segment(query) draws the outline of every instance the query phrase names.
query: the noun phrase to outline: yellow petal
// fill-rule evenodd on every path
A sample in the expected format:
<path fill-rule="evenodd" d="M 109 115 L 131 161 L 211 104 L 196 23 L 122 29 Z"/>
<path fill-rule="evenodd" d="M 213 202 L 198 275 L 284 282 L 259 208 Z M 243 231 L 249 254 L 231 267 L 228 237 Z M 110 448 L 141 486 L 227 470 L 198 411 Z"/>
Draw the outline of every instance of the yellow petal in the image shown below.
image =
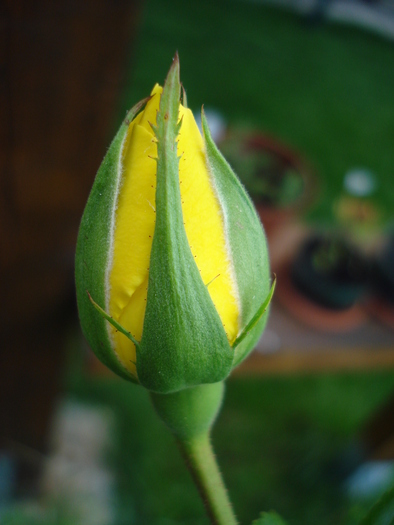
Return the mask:
<path fill-rule="evenodd" d="M 137 339 L 141 339 L 146 302 L 150 254 L 155 222 L 156 161 L 157 147 L 151 124 L 155 125 L 162 87 L 155 85 L 152 96 L 145 109 L 131 124 L 123 155 L 124 175 L 118 198 L 113 243 L 113 257 L 108 269 L 109 297 L 108 312 Z M 203 141 L 191 111 L 180 106 L 182 123 L 178 144 L 180 186 L 185 228 L 190 247 L 204 283 L 210 283 L 208 290 L 222 321 L 230 343 L 236 338 L 238 331 L 239 308 L 237 291 L 226 241 L 224 222 L 206 165 Z M 119 358 L 130 371 L 135 374 L 136 349 L 133 343 L 111 327 L 111 333 Z"/>
<path fill-rule="evenodd" d="M 238 306 L 236 285 L 233 276 L 231 262 L 225 236 L 224 221 L 212 184 L 206 165 L 203 140 L 191 111 L 181 106 L 180 114 L 182 121 L 178 144 L 178 153 L 181 157 L 179 166 L 180 184 L 185 228 L 190 247 L 204 283 L 209 284 L 208 290 L 224 326 L 228 338 L 231 344 L 237 335 L 239 310 Z"/>
<path fill-rule="evenodd" d="M 155 214 L 156 162 L 157 148 L 153 133 L 149 133 L 146 128 L 137 123 L 133 127 L 124 152 L 124 175 L 118 199 L 113 246 L 113 258 L 109 273 L 109 300 L 108 311 L 119 323 L 130 331 L 137 340 L 141 339 L 146 300 L 146 293 L 151 246 L 155 222 Z M 112 330 L 112 336 L 120 360 L 135 374 L 135 345 L 123 335 Z"/>

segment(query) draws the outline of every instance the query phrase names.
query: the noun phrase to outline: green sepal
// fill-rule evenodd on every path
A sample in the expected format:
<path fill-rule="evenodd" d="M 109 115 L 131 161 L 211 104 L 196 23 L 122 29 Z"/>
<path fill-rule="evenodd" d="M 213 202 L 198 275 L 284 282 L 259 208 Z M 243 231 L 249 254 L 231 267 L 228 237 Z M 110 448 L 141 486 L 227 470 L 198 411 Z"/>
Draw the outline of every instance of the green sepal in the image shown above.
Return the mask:
<path fill-rule="evenodd" d="M 82 330 L 90 346 L 99 359 L 109 368 L 119 375 L 134 382 L 136 378 L 122 365 L 113 349 L 109 334 L 106 320 L 90 301 L 88 291 L 98 304 L 106 306 L 106 293 L 105 286 L 106 270 L 110 253 L 111 225 L 122 173 L 121 159 L 122 151 L 130 123 L 149 99 L 148 97 L 140 102 L 130 110 L 110 146 L 97 174 L 83 214 L 79 231 L 76 250 L 75 273 L 78 309 Z"/>
<path fill-rule="evenodd" d="M 266 239 L 260 220 L 250 199 L 242 185 L 212 139 L 203 109 L 202 112 L 202 125 L 206 151 L 207 162 L 211 177 L 222 212 L 240 300 L 241 319 L 239 333 L 242 334 L 270 293 L 271 284 L 268 251 Z M 268 318 L 268 311 L 265 311 L 242 339 L 235 349 L 233 366 L 238 365 L 249 353 L 254 347 L 260 337 Z"/>
<path fill-rule="evenodd" d="M 174 435 L 182 440 L 189 440 L 208 433 L 213 425 L 220 410 L 224 395 L 224 382 L 214 383 L 215 384 L 200 385 L 169 394 L 160 394 L 151 392 L 151 398 L 154 406 L 158 414 Z"/>
<path fill-rule="evenodd" d="M 157 116 L 157 124 L 154 129 L 158 143 L 156 202 L 156 222 L 151 251 L 147 303 L 140 347 L 137 351 L 137 369 L 140 383 L 150 390 L 161 393 L 173 392 L 196 385 L 221 381 L 230 374 L 233 358 L 233 351 L 229 344 L 223 325 L 200 274 L 189 246 L 183 222 L 180 191 L 176 140 L 179 130 L 178 116 L 180 95 L 179 62 L 176 56 L 166 79 Z"/>

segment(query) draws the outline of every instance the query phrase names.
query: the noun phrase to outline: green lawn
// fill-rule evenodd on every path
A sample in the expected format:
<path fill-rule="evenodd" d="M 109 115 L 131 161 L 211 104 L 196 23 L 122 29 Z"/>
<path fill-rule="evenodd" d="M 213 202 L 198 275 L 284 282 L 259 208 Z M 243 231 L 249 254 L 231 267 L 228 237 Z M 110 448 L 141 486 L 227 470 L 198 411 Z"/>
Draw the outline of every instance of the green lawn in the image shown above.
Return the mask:
<path fill-rule="evenodd" d="M 393 169 L 394 163 L 394 44 L 360 29 L 331 24 L 313 25 L 297 15 L 252 2 L 224 0 L 195 2 L 146 0 L 139 29 L 133 50 L 125 91 L 120 106 L 120 114 L 148 93 L 156 82 L 162 83 L 176 49 L 180 55 L 182 80 L 187 90 L 189 106 L 196 110 L 203 104 L 221 111 L 229 123 L 251 125 L 274 135 L 298 150 L 314 165 L 320 177 L 320 198 L 308 217 L 314 221 L 332 224 L 332 201 L 341 193 L 343 176 L 349 168 L 366 167 L 379 179 L 375 197 L 385 219 L 391 218 L 394 205 Z"/>

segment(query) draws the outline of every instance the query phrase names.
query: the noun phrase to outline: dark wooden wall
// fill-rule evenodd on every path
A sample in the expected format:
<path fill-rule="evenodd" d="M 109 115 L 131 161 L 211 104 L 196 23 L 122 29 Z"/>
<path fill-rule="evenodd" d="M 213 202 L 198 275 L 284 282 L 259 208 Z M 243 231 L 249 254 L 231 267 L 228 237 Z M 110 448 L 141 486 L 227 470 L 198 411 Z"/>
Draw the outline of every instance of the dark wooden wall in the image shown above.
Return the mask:
<path fill-rule="evenodd" d="M 0 3 L 0 277 L 0 449 L 14 443 L 40 450 L 44 448 L 49 415 L 57 392 L 64 353 L 64 335 L 69 319 L 75 317 L 73 282 L 73 266 L 76 235 L 81 215 L 95 174 L 114 130 L 114 113 L 125 70 L 130 67 L 130 49 L 138 20 L 140 2 L 129 0 L 21 0 Z"/>

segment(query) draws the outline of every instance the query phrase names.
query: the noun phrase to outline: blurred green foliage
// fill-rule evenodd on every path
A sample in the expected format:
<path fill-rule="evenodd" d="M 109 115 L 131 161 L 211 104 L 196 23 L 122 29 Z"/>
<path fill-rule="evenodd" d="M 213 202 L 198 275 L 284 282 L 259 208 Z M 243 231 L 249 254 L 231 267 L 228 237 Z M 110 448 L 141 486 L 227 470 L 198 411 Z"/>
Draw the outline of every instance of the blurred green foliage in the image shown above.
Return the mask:
<path fill-rule="evenodd" d="M 353 457 L 358 451 L 357 433 L 364 421 L 394 389 L 394 375 L 388 371 L 367 374 L 315 375 L 285 377 L 239 378 L 228 381 L 224 406 L 213 433 L 213 443 L 237 515 L 242 523 L 251 523 L 262 511 L 273 509 L 291 525 L 358 525 L 376 497 L 371 499 L 351 500 L 343 484 Z M 67 389 L 71 397 L 81 402 L 105 405 L 113 410 L 116 420 L 116 442 L 110 462 L 116 474 L 118 499 L 118 525 L 138 524 L 151 525 L 208 525 L 203 506 L 172 437 L 153 411 L 149 398 L 144 389 L 115 378 L 90 378 L 78 374 L 70 376 Z"/>
<path fill-rule="evenodd" d="M 353 27 L 325 22 L 317 24 L 301 16 L 256 2 L 242 2 L 234 0 L 202 1 L 196 2 L 146 0 L 132 56 L 125 90 L 120 106 L 122 116 L 126 108 L 147 95 L 156 82 L 163 83 L 167 69 L 175 50 L 179 51 L 181 62 L 181 78 L 187 91 L 189 107 L 197 111 L 202 104 L 218 109 L 231 124 L 249 125 L 276 136 L 310 160 L 321 178 L 318 203 L 308 216 L 312 220 L 327 224 L 334 223 L 332 203 L 343 192 L 343 178 L 348 169 L 361 166 L 372 171 L 379 182 L 372 200 L 386 222 L 391 218 L 394 207 L 394 190 L 392 174 L 394 151 L 392 144 L 394 133 L 394 48 L 391 42 L 375 34 Z"/>

